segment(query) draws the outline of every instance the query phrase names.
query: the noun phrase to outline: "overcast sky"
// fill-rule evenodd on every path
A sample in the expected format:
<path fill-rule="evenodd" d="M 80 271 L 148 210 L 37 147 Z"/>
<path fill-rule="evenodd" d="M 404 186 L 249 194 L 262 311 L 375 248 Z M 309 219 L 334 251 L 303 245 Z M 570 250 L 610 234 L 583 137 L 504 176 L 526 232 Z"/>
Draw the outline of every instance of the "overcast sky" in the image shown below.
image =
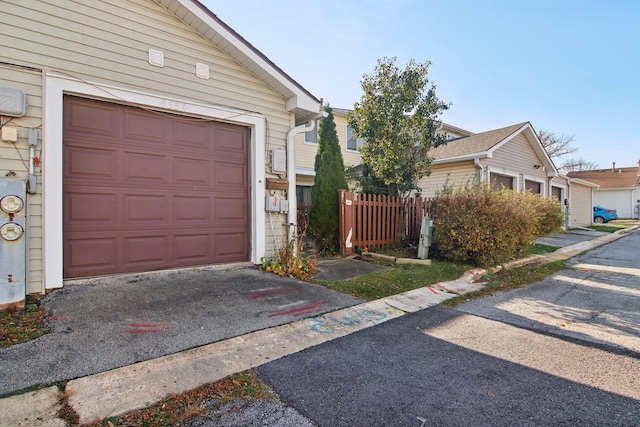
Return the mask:
<path fill-rule="evenodd" d="M 411 58 L 421 63 L 431 61 L 429 78 L 436 86 L 437 95 L 452 106 L 442 117 L 443 121 L 474 132 L 482 132 L 529 120 L 536 130 L 544 129 L 559 135 L 573 135 L 578 152 L 570 156 L 583 158 L 607 169 L 615 161 L 617 166 L 637 166 L 640 155 L 640 0 L 321 0 L 312 2 L 301 0 L 201 0 L 209 9 L 309 91 L 334 107 L 349 108 L 363 95 L 360 83 L 363 74 L 373 74 L 378 58 L 397 57 L 397 64 L 402 70 Z"/>

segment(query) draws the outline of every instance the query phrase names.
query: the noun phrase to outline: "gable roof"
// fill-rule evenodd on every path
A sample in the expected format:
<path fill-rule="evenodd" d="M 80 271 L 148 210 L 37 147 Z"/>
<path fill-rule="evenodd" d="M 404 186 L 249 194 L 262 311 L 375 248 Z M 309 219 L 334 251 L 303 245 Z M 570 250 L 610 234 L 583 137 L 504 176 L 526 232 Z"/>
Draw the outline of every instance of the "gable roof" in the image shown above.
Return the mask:
<path fill-rule="evenodd" d="M 440 164 L 453 162 L 486 158 L 492 158 L 496 150 L 508 142 L 519 134 L 523 134 L 542 163 L 552 175 L 558 175 L 558 171 L 548 155 L 533 128 L 529 122 L 523 122 L 506 127 L 470 135 L 449 140 L 446 144 L 430 150 L 429 154 L 434 158 L 433 164 Z"/>
<path fill-rule="evenodd" d="M 624 168 L 616 168 L 569 172 L 567 175 L 571 178 L 577 178 L 592 182 L 599 185 L 601 189 L 621 189 L 626 188 L 630 189 L 640 187 L 640 171 L 638 167 L 626 167 Z"/>
<path fill-rule="evenodd" d="M 460 128 L 447 123 L 442 122 L 441 125 L 441 131 L 447 133 L 458 134 L 462 136 L 470 136 L 474 134 L 474 133 L 465 129 Z"/>
<path fill-rule="evenodd" d="M 264 82 L 287 101 L 286 105 L 287 111 L 296 114 L 296 123 L 301 123 L 318 114 L 320 110 L 321 102 L 230 27 L 222 21 L 198 0 L 154 0 L 196 31 L 203 37 L 213 43 Z"/>
<path fill-rule="evenodd" d="M 490 157 L 487 154 L 502 141 L 511 136 L 528 123 L 525 122 L 507 127 L 479 133 L 449 140 L 446 144 L 430 150 L 430 154 L 436 160 L 457 159 L 481 157 Z"/>

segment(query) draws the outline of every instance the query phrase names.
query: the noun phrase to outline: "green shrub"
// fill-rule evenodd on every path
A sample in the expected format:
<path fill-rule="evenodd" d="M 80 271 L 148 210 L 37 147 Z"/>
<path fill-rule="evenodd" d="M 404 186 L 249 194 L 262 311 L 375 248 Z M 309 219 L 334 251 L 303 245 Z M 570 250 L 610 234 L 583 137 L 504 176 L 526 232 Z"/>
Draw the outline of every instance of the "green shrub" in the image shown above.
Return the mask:
<path fill-rule="evenodd" d="M 333 114 L 329 107 L 325 107 L 328 116 L 320 121 L 318 134 L 319 144 L 314 167 L 316 173 L 312 190 L 311 206 L 308 214 L 309 222 L 309 232 L 315 241 L 318 248 L 322 251 L 335 252 L 339 247 L 339 190 L 348 188 L 345 176 L 345 169 Z"/>
<path fill-rule="evenodd" d="M 550 199 L 545 199 L 527 192 L 517 193 L 510 190 L 494 191 L 484 185 L 478 184 L 469 187 L 461 188 L 447 188 L 434 200 L 433 209 L 435 224 L 435 233 L 434 240 L 443 257 L 458 262 L 469 262 L 482 267 L 495 266 L 515 257 L 533 243 L 534 239 L 559 230 L 563 220 L 562 210 L 558 202 Z"/>

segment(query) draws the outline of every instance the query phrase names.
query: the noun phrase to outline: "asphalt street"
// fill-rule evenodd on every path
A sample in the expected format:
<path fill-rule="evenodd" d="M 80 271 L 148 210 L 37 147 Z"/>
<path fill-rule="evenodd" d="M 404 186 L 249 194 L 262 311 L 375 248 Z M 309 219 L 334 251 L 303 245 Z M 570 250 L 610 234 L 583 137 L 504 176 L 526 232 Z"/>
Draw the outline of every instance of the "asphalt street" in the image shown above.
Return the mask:
<path fill-rule="evenodd" d="M 640 251 L 640 232 L 571 259 L 571 267 L 527 288 L 472 301 L 453 309 L 432 307 L 291 355 L 257 368 L 259 378 L 276 391 L 287 409 L 310 425 L 329 426 L 416 426 L 435 425 L 458 426 L 518 426 L 559 425 L 638 426 L 640 418 L 640 267 L 637 255 Z M 264 425 L 257 416 L 248 424 L 242 424 L 239 414 L 210 424 L 202 423 L 193 425 Z M 281 411 L 273 425 L 297 425 Z"/>

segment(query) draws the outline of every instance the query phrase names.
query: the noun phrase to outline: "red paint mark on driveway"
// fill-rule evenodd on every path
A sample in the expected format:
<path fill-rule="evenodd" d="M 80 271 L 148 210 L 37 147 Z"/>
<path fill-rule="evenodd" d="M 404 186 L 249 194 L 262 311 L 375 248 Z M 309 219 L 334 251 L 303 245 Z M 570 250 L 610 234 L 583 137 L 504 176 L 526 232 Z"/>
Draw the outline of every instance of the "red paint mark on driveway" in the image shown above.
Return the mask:
<path fill-rule="evenodd" d="M 274 313 L 270 314 L 269 317 L 272 317 L 286 315 L 299 316 L 303 315 L 317 312 L 321 311 L 320 307 L 326 303 L 321 301 L 311 304 L 307 305 L 293 309 Z"/>
<path fill-rule="evenodd" d="M 167 323 L 133 323 L 129 325 L 133 328 L 128 330 L 129 334 L 153 333 L 162 332 L 168 332 L 172 330 L 172 327 Z"/>
<path fill-rule="evenodd" d="M 430 286 L 428 287 L 427 287 L 432 293 L 437 295 L 438 293 L 437 291 Z"/>
<path fill-rule="evenodd" d="M 47 320 L 51 320 L 64 321 L 70 320 L 68 317 L 56 315 L 52 315 L 52 316 L 47 317 Z"/>
<path fill-rule="evenodd" d="M 293 288 L 281 288 L 277 289 L 269 289 L 261 290 L 247 295 L 249 299 L 253 299 L 265 297 L 274 295 L 285 294 L 295 292 L 299 289 Z"/>
<path fill-rule="evenodd" d="M 436 283 L 438 284 L 433 285 L 439 287 L 441 289 L 446 292 L 451 292 L 450 290 L 440 283 Z"/>

